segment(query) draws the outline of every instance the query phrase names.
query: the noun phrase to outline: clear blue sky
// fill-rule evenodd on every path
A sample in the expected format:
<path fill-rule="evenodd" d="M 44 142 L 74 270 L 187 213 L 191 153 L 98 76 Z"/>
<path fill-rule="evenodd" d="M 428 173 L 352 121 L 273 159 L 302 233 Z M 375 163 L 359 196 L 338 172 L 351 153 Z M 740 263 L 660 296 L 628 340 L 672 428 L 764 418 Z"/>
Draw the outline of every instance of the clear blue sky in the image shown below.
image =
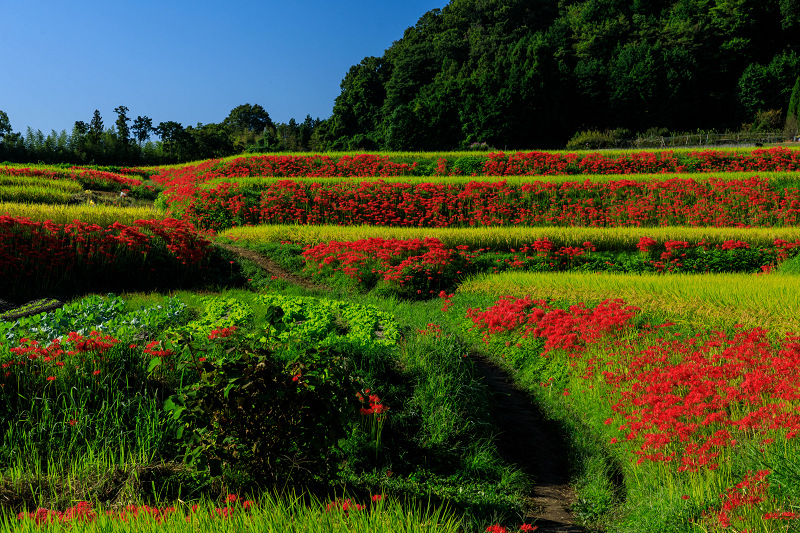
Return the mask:
<path fill-rule="evenodd" d="M 95 109 L 100 110 L 106 129 L 116 121 L 115 106 L 127 106 L 129 118 L 144 115 L 153 119 L 154 125 L 171 119 L 185 126 L 222 121 L 233 107 L 246 103 L 263 105 L 275 122 L 301 121 L 307 116 L 329 118 L 341 81 L 350 67 L 368 56 L 379 56 L 427 11 L 447 5 L 447 0 L 136 0 L 0 0 L 0 109 L 8 114 L 13 130 L 24 133 L 28 126 L 48 134 L 51 130 L 71 132 L 75 120 L 89 122 Z"/>

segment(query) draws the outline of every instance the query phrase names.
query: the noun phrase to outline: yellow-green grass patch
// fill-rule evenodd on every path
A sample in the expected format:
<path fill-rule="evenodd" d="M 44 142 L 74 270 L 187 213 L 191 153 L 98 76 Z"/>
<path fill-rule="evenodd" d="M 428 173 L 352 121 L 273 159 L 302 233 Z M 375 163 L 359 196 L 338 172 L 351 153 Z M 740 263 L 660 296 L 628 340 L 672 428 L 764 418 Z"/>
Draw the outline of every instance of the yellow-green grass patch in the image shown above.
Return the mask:
<path fill-rule="evenodd" d="M 5 188 L 18 187 L 45 187 L 57 190 L 72 192 L 79 192 L 83 189 L 80 183 L 69 179 L 54 179 L 42 177 L 16 176 L 4 175 L 0 174 L 0 194 Z"/>
<path fill-rule="evenodd" d="M 640 274 L 504 272 L 500 274 L 480 275 L 464 282 L 458 289 L 459 293 L 484 294 L 499 297 L 505 295 L 517 297 L 529 295 L 533 298 L 593 302 L 619 298 L 648 312 L 656 313 L 675 323 L 705 328 L 711 327 L 726 328 L 739 324 L 746 328 L 766 328 L 776 338 L 788 332 L 800 332 L 800 276 L 777 274 L 762 275 L 740 274 Z"/>
<path fill-rule="evenodd" d="M 714 179 L 730 181 L 749 179 L 756 176 L 768 180 L 777 188 L 800 187 L 800 172 L 751 172 L 676 173 L 624 174 L 531 175 L 527 176 L 407 176 L 385 177 L 278 177 L 261 176 L 228 178 L 217 178 L 203 183 L 199 186 L 204 189 L 211 189 L 223 183 L 236 183 L 244 188 L 257 189 L 266 188 L 280 181 L 288 180 L 306 183 L 323 183 L 328 185 L 351 182 L 356 183 L 379 180 L 388 183 L 406 183 L 414 185 L 425 183 L 439 183 L 459 185 L 477 181 L 495 183 L 505 182 L 510 185 L 519 185 L 536 182 L 559 183 L 580 182 L 605 183 L 622 180 L 641 182 L 663 181 L 671 179 L 693 179 L 699 181 Z"/>
<path fill-rule="evenodd" d="M 68 191 L 42 186 L 11 186 L 13 187 L 0 186 L 0 202 L 36 203 L 59 204 L 64 204 L 69 202 L 75 192 Z"/>
<path fill-rule="evenodd" d="M 220 233 L 220 237 L 249 242 L 271 242 L 290 241 L 312 245 L 332 241 L 353 241 L 375 237 L 387 239 L 408 239 L 437 238 L 447 247 L 466 245 L 475 248 L 510 249 L 544 238 L 562 246 L 582 246 L 587 240 L 602 250 L 634 250 L 641 237 L 649 237 L 661 242 L 668 240 L 678 240 L 696 243 L 705 240 L 711 245 L 720 244 L 728 240 L 742 240 L 754 247 L 772 245 L 776 238 L 791 241 L 800 240 L 800 228 L 722 228 L 700 227 L 659 227 L 649 228 L 627 227 L 605 228 L 577 227 L 502 227 L 434 228 L 363 226 L 304 225 L 257 225 L 232 228 Z"/>
<path fill-rule="evenodd" d="M 16 217 L 25 217 L 35 221 L 42 221 L 49 220 L 57 224 L 66 224 L 76 220 L 88 223 L 93 223 L 103 226 L 108 226 L 116 222 L 128 225 L 139 219 L 162 219 L 167 217 L 167 213 L 152 207 L 122 207 L 98 205 L 55 205 L 34 203 L 30 204 L 10 202 L 0 202 L 0 216 L 5 215 Z"/>

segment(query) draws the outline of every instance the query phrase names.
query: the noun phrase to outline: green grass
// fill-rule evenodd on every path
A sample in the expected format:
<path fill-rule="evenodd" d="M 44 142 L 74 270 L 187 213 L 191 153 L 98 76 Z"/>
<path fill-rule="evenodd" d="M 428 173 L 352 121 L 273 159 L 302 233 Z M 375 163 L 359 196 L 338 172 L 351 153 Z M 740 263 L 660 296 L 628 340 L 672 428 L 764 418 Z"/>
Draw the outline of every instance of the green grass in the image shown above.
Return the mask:
<path fill-rule="evenodd" d="M 126 509 L 97 507 L 92 510 L 96 513 L 96 520 L 83 522 L 75 521 L 68 530 L 90 533 L 97 533 L 118 530 L 137 532 L 167 531 L 172 532 L 229 532 L 252 531 L 267 532 L 300 531 L 310 533 L 454 533 L 462 531 L 461 522 L 454 514 L 445 508 L 422 504 L 407 504 L 388 495 L 385 500 L 375 503 L 352 498 L 351 502 L 365 505 L 367 509 L 342 512 L 341 505 L 328 509 L 329 502 L 303 496 L 265 493 L 258 497 L 254 506 L 246 510 L 237 504 L 230 505 L 233 511 L 228 518 L 221 517 L 216 509 L 225 508 L 227 504 L 205 500 L 195 503 L 199 507 L 193 511 L 188 503 L 178 506 L 176 510 L 158 521 L 141 510 L 139 518 L 132 517 L 130 511 L 126 521 L 119 520 L 119 514 Z M 0 531 L 39 532 L 43 528 L 28 518 L 21 522 L 14 516 L 3 513 L 0 517 Z M 350 498 L 340 497 L 339 503 Z M 105 515 L 108 510 L 113 516 Z"/>
<path fill-rule="evenodd" d="M 519 496 L 526 486 L 525 476 L 500 459 L 492 439 L 492 424 L 487 412 L 488 396 L 472 362 L 463 357 L 466 348 L 454 335 L 430 336 L 416 333 L 440 317 L 439 302 L 421 304 L 338 294 L 340 298 L 361 304 L 374 302 L 399 317 L 404 338 L 401 348 L 369 348 L 369 362 L 355 363 L 360 372 L 372 368 L 368 383 L 391 408 L 380 449 L 368 441 L 352 440 L 345 456 L 349 464 L 339 482 L 361 494 L 379 491 L 416 501 L 432 497 L 438 510 L 443 502 L 462 517 L 461 524 L 469 530 L 481 531 L 492 516 L 514 516 L 521 503 Z M 134 365 L 122 374 L 131 375 L 132 384 L 121 386 L 115 384 L 122 376 L 109 360 L 100 375 L 103 380 L 92 385 L 92 367 L 86 371 L 91 389 L 69 386 L 68 363 L 39 400 L 31 397 L 25 426 L 6 425 L 0 453 L 0 494 L 12 509 L 45 507 L 62 510 L 80 499 L 115 507 L 135 501 L 156 505 L 199 498 L 221 488 L 220 481 L 182 465 L 173 439 L 175 426 L 159 406 L 171 382 L 168 378 L 142 377 L 147 360 L 124 359 L 138 352 L 127 349 L 128 336 L 113 356 Z M 188 315 L 200 323 L 208 311 L 208 297 L 224 302 L 222 313 L 239 325 L 259 333 L 267 308 L 263 295 L 244 290 L 230 290 L 216 295 L 179 292 L 174 297 L 191 307 Z M 164 304 L 162 296 L 151 294 L 126 294 L 125 313 Z M 314 317 L 297 319 L 297 328 L 307 328 Z M 405 516 L 415 524 L 415 504 L 411 503 Z M 403 532 L 403 523 L 385 526 Z M 423 526 L 411 524 L 412 531 L 425 531 Z M 340 325 L 354 333 L 357 325 Z M 383 327 L 385 337 L 392 331 Z"/>
<path fill-rule="evenodd" d="M 33 177 L 13 176 L 5 176 L 0 173 L 0 202 L 64 204 L 68 202 L 74 194 L 80 193 L 83 189 L 79 183 L 72 181 Z"/>
<path fill-rule="evenodd" d="M 42 187 L 71 192 L 79 192 L 83 190 L 81 185 L 75 181 L 67 179 L 54 179 L 39 177 L 17 176 L 0 175 L 0 191 L 7 187 Z"/>
<path fill-rule="evenodd" d="M 0 202 L 36 203 L 55 204 L 65 204 L 69 202 L 74 193 L 70 191 L 59 190 L 43 186 L 36 187 L 30 186 L 12 186 L 10 187 L 0 187 Z"/>

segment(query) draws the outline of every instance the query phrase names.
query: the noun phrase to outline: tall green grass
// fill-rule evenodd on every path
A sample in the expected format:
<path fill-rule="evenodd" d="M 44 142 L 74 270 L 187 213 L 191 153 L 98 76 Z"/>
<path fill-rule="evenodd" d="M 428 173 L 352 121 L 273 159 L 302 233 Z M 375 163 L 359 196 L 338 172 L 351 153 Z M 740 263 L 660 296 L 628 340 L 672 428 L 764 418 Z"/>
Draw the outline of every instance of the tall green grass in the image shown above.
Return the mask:
<path fill-rule="evenodd" d="M 44 187 L 59 190 L 74 192 L 79 192 L 83 189 L 80 183 L 66 179 L 53 179 L 40 177 L 22 176 L 12 176 L 0 174 L 0 193 L 7 187 Z"/>
<path fill-rule="evenodd" d="M 60 204 L 67 203 L 73 195 L 81 192 L 83 188 L 79 183 L 68 180 L 58 180 L 34 177 L 16 176 L 7 176 L 0 174 L 0 202 L 39 203 L 47 203 Z"/>
<path fill-rule="evenodd" d="M 13 186 L 11 187 L 0 187 L 0 202 L 38 203 L 53 204 L 65 204 L 69 202 L 74 193 L 70 191 L 66 191 L 42 186 Z"/>
<path fill-rule="evenodd" d="M 290 531 L 313 533 L 453 533 L 462 531 L 461 522 L 454 514 L 445 508 L 421 504 L 406 504 L 391 497 L 373 504 L 352 499 L 352 503 L 367 504 L 367 509 L 344 512 L 338 507 L 328 508 L 329 502 L 303 496 L 291 495 L 282 496 L 269 493 L 258 496 L 257 504 L 246 511 L 236 504 L 231 507 L 235 510 L 225 519 L 215 509 L 225 508 L 227 504 L 201 501 L 194 512 L 187 503 L 158 521 L 141 511 L 139 518 L 129 517 L 125 522 L 118 518 L 120 510 L 114 509 L 95 508 L 96 519 L 92 521 L 69 523 L 69 530 L 90 533 L 114 531 L 145 532 L 236 532 L 247 531 L 273 533 Z M 29 532 L 40 532 L 43 528 L 30 519 L 20 521 L 13 515 L 2 513 L 0 517 L 0 531 Z M 113 516 L 106 515 L 107 510 L 112 512 Z"/>

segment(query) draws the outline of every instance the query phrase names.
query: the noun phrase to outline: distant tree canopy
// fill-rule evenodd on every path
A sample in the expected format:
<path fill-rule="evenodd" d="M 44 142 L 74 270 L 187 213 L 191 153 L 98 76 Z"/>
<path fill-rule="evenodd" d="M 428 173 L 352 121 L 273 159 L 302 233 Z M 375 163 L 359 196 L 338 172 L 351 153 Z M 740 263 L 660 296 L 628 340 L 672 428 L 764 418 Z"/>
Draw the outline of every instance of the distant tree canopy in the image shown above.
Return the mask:
<path fill-rule="evenodd" d="M 25 134 L 13 133 L 8 115 L 0 109 L 0 161 L 117 165 L 154 165 L 230 156 L 247 151 L 308 151 L 318 147 L 316 130 L 322 121 L 307 116 L 304 122 L 299 124 L 292 118 L 288 124 L 275 124 L 261 105 L 248 103 L 235 107 L 221 123 L 201 124 L 186 127 L 175 121 L 164 121 L 154 127 L 152 119 L 146 116 L 138 116 L 129 127 L 128 106 L 119 106 L 113 110 L 118 115 L 113 127 L 106 129 L 99 110 L 95 110 L 89 122 L 76 121 L 70 133 L 52 131 L 49 135 L 28 128 Z M 152 133 L 160 137 L 157 142 L 149 142 Z"/>
<path fill-rule="evenodd" d="M 618 128 L 640 131 L 655 127 L 687 131 L 702 129 L 732 129 L 753 120 L 761 113 L 778 109 L 785 118 L 794 82 L 800 71 L 800 0 L 452 0 L 445 8 L 428 12 L 380 57 L 367 57 L 348 71 L 329 118 L 318 132 L 323 147 L 344 149 L 377 148 L 412 150 L 451 149 L 482 141 L 501 148 L 561 147 L 577 129 Z"/>

